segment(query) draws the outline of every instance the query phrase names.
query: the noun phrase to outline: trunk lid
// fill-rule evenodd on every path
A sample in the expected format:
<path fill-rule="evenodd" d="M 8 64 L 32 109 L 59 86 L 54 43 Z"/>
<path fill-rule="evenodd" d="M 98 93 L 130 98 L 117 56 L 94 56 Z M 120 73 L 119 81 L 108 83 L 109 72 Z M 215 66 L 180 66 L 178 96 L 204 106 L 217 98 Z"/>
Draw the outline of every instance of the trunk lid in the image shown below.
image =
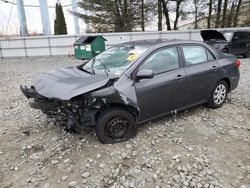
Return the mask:
<path fill-rule="evenodd" d="M 226 41 L 226 39 L 222 33 L 216 30 L 203 30 L 200 32 L 201 36 L 205 42 L 208 41 L 214 40 L 218 42 L 217 40 L 221 40 Z"/>

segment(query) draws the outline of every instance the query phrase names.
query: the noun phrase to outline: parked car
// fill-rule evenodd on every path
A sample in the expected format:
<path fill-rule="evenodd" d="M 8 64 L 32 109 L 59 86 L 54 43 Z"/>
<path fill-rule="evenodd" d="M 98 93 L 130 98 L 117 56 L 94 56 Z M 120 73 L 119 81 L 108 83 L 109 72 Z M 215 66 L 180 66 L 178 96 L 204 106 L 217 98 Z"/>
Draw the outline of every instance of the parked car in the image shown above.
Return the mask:
<path fill-rule="evenodd" d="M 31 108 L 39 109 L 49 117 L 53 117 L 65 123 L 68 128 L 74 128 L 80 126 L 90 126 L 96 129 L 97 136 L 102 143 L 113 143 L 123 141 L 132 138 L 136 135 L 138 124 L 163 116 L 170 113 L 188 108 L 196 105 L 205 104 L 212 108 L 218 108 L 222 106 L 226 98 L 228 93 L 237 87 L 239 79 L 239 69 L 240 63 L 234 55 L 220 53 L 216 51 L 210 46 L 202 42 L 188 41 L 179 41 L 175 40 L 169 41 L 150 40 L 148 41 L 138 41 L 117 45 L 108 49 L 82 65 L 53 70 L 43 75 L 39 76 L 30 88 L 21 86 L 21 90 L 27 98 L 33 98 L 30 103 Z"/>
<path fill-rule="evenodd" d="M 238 56 L 242 56 L 245 58 L 249 57 L 250 53 L 250 31 L 224 31 L 220 32 L 216 30 L 201 30 L 201 35 L 204 41 L 208 44 L 212 46 L 216 49 L 224 53 L 230 53 Z"/>

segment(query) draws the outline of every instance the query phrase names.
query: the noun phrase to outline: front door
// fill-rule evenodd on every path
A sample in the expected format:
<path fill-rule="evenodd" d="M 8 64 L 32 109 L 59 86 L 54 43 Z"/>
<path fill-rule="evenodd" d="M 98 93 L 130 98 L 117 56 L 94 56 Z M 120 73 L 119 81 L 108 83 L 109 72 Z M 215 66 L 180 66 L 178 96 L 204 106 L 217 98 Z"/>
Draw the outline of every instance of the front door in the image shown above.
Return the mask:
<path fill-rule="evenodd" d="M 135 82 L 135 84 L 140 111 L 139 122 L 151 119 L 165 114 L 179 108 L 183 105 L 183 101 L 185 93 L 185 80 L 184 69 L 180 65 L 178 49 L 174 46 L 158 50 L 151 55 L 142 63 L 139 69 L 149 69 L 154 71 L 154 77 L 150 79 L 143 79 Z"/>

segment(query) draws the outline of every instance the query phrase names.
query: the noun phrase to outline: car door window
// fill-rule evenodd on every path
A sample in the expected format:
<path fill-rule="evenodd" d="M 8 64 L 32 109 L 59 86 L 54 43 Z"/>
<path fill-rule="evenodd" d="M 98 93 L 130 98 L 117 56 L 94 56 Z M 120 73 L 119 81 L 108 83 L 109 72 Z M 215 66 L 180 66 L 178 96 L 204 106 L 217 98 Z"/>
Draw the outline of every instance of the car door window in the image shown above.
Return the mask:
<path fill-rule="evenodd" d="M 189 46 L 182 46 L 182 48 L 186 64 L 187 65 L 192 65 L 201 63 L 205 62 L 209 61 L 207 60 L 213 60 L 214 58 L 211 53 L 210 56 L 209 54 L 210 52 L 208 50 L 201 46 L 197 45 L 191 45 Z M 207 58 L 209 57 L 209 59 Z"/>
<path fill-rule="evenodd" d="M 234 36 L 232 40 L 234 41 L 238 41 L 239 39 L 239 33 L 236 33 L 235 31 Z"/>
<path fill-rule="evenodd" d="M 215 59 L 214 55 L 212 55 L 212 54 L 209 50 L 205 50 L 207 51 L 207 55 L 208 61 L 216 60 Z"/>
<path fill-rule="evenodd" d="M 159 50 L 153 54 L 141 65 L 139 69 L 141 70 L 144 69 L 149 69 L 154 71 L 154 74 L 158 74 L 172 70 L 179 68 L 179 57 L 178 52 L 176 47 L 168 47 L 170 48 L 166 48 Z"/>

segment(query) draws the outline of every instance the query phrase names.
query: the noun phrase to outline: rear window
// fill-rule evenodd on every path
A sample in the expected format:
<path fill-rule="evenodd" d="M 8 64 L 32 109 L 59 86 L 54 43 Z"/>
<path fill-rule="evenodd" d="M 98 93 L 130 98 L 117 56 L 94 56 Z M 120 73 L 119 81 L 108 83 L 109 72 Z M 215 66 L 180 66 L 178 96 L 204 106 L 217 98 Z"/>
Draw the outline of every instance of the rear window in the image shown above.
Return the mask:
<path fill-rule="evenodd" d="M 250 33 L 248 32 L 240 32 L 240 39 L 244 39 L 242 40 L 246 39 L 249 39 L 250 35 Z"/>
<path fill-rule="evenodd" d="M 233 32 L 225 32 L 227 33 L 223 33 L 223 35 L 226 39 L 227 41 L 231 41 L 231 40 L 233 36 Z"/>
<path fill-rule="evenodd" d="M 182 46 L 184 56 L 186 64 L 187 65 L 193 65 L 205 62 L 210 61 L 215 59 L 213 55 L 205 48 L 201 46 L 197 45 L 188 45 L 186 46 Z"/>

